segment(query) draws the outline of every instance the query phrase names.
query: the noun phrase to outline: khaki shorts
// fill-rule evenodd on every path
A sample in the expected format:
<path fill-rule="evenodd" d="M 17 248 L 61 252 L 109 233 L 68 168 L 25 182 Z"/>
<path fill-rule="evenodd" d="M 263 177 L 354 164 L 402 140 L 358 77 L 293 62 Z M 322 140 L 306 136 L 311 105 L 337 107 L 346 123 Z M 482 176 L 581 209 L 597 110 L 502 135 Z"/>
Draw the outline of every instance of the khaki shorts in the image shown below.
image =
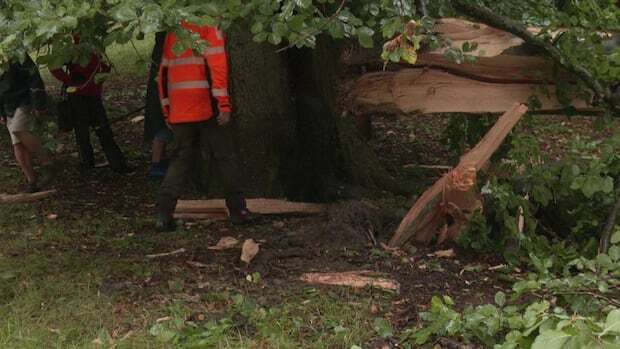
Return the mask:
<path fill-rule="evenodd" d="M 21 142 L 14 133 L 27 131 L 31 132 L 33 131 L 34 119 L 28 107 L 18 107 L 12 117 L 7 118 L 7 127 L 10 134 L 11 140 L 13 145 L 17 144 Z"/>

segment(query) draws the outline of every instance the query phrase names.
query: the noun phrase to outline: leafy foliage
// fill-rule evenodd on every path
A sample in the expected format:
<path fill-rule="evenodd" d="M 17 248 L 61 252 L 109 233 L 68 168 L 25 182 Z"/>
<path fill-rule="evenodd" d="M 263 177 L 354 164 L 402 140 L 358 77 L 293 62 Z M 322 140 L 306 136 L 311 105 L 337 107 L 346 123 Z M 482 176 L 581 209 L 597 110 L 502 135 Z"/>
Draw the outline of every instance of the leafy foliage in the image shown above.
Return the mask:
<path fill-rule="evenodd" d="M 426 322 L 423 328 L 412 329 L 405 332 L 403 340 L 410 345 L 422 345 L 435 336 L 455 337 L 466 342 L 482 344 L 488 347 L 501 348 L 616 348 L 620 343 L 620 303 L 616 300 L 620 298 L 620 246 L 614 245 L 609 254 L 600 254 L 594 259 L 578 258 L 566 264 L 560 272 L 552 273 L 553 257 L 539 258 L 532 254 L 529 258 L 538 271 L 520 280 L 513 285 L 512 304 L 508 305 L 504 292 L 498 292 L 495 297 L 495 304 L 485 304 L 474 308 L 469 306 L 461 313 L 453 309 L 454 303 L 450 297 L 434 297 L 429 312 L 421 314 L 421 319 Z M 537 300 L 532 302 L 534 296 Z"/>

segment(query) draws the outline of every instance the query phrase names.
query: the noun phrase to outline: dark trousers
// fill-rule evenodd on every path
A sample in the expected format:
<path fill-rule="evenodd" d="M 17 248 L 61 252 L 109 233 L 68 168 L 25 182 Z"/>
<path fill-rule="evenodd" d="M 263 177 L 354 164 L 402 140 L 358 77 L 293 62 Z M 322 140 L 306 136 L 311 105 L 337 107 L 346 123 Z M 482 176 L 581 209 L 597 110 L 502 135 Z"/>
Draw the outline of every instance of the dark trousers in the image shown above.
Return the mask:
<path fill-rule="evenodd" d="M 94 166 L 94 155 L 90 137 L 90 131 L 92 126 L 96 134 L 111 168 L 115 170 L 123 169 L 126 165 L 126 160 L 120 149 L 114 140 L 113 133 L 110 127 L 105 110 L 100 96 L 91 96 L 69 95 L 69 99 L 71 106 L 72 115 L 74 119 L 74 131 L 82 165 L 86 167 L 90 167 Z"/>
<path fill-rule="evenodd" d="M 172 214 L 176 206 L 178 198 L 187 184 L 190 173 L 195 167 L 195 162 L 200 160 L 200 153 L 207 160 L 212 153 L 226 193 L 226 204 L 229 210 L 239 210 L 247 208 L 243 192 L 243 178 L 240 170 L 240 166 L 235 144 L 235 125 L 218 126 L 214 119 L 204 122 L 176 124 L 171 127 L 178 145 L 160 189 L 158 204 L 159 212 L 166 215 Z"/>

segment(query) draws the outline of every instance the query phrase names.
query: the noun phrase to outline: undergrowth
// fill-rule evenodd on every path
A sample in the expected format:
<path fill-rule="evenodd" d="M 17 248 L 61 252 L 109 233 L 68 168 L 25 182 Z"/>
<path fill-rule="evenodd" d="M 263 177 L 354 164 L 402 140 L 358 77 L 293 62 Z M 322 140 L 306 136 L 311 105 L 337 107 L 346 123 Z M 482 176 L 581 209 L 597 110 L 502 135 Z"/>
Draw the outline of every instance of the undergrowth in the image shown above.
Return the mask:
<path fill-rule="evenodd" d="M 608 251 L 598 251 L 600 233 L 616 199 L 614 189 L 620 176 L 620 136 L 601 141 L 574 138 L 569 150 L 561 160 L 548 159 L 540 153 L 538 144 L 532 136 L 521 136 L 513 139 L 507 158 L 484 179 L 481 191 L 485 201 L 484 210 L 476 213 L 470 225 L 457 241 L 464 249 L 479 252 L 501 254 L 505 260 L 504 276 L 514 281 L 510 295 L 499 292 L 495 298 L 495 303 L 466 308 L 463 312 L 456 311 L 454 301 L 446 296 L 433 298 L 430 310 L 421 315 L 422 326 L 408 330 L 401 336 L 404 347 L 417 347 L 440 337 L 449 337 L 463 342 L 498 348 L 620 348 L 620 226 L 617 225 Z"/>

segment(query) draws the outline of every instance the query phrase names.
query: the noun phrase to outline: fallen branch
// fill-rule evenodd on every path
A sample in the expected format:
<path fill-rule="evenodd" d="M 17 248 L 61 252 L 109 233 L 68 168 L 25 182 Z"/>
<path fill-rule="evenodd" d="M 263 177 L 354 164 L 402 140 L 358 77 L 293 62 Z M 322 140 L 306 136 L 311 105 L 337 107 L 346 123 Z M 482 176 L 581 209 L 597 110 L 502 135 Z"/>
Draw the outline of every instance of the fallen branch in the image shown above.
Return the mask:
<path fill-rule="evenodd" d="M 163 253 L 156 254 L 146 255 L 146 258 L 153 259 L 157 258 L 166 257 L 172 256 L 184 253 L 186 252 L 186 249 L 182 248 L 171 252 Z"/>
<path fill-rule="evenodd" d="M 598 98 L 608 103 L 610 107 L 615 109 L 617 107 L 610 91 L 604 88 L 598 80 L 587 69 L 580 65 L 564 58 L 562 52 L 555 46 L 541 37 L 535 32 L 515 20 L 499 15 L 486 7 L 477 5 L 465 0 L 453 0 L 453 4 L 457 10 L 459 10 L 478 21 L 513 34 L 523 40 L 527 43 L 542 50 L 557 64 L 563 67 L 569 72 L 576 76 L 587 85 Z"/>
<path fill-rule="evenodd" d="M 50 190 L 41 192 L 33 193 L 9 194 L 0 194 L 0 204 L 13 204 L 30 203 L 40 201 L 45 199 L 57 193 L 57 190 Z"/>
<path fill-rule="evenodd" d="M 307 283 L 340 286 L 347 286 L 355 288 L 363 288 L 368 286 L 381 288 L 387 290 L 398 291 L 400 288 L 400 284 L 394 280 L 369 276 L 370 271 L 349 271 L 351 272 L 331 273 L 306 273 L 301 276 L 300 280 Z"/>

